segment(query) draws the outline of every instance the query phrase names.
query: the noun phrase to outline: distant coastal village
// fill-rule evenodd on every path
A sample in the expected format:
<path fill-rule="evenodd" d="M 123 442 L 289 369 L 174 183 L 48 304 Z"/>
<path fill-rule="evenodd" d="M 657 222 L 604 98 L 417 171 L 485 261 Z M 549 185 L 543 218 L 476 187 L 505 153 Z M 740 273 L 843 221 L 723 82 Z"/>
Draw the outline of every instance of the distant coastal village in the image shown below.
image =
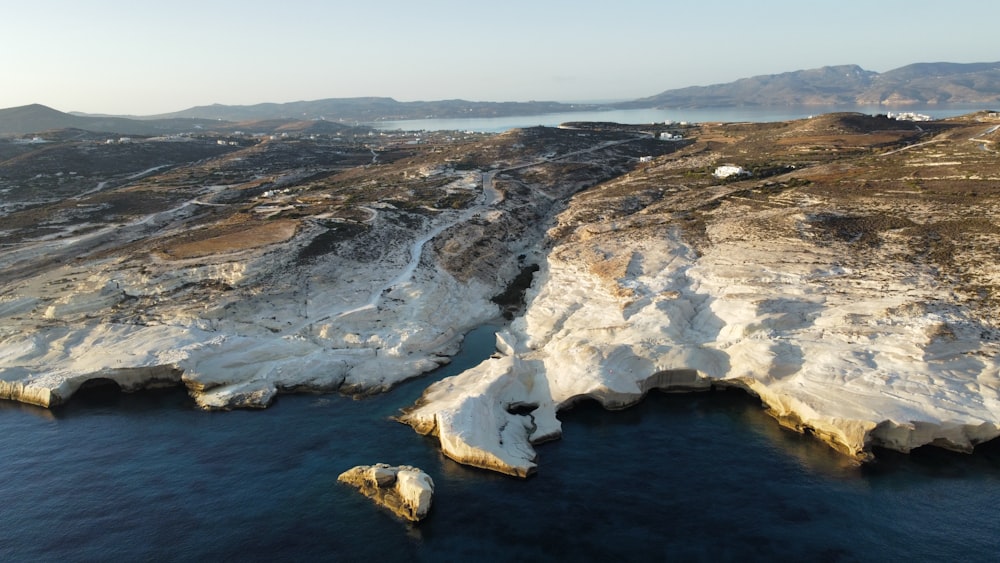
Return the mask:
<path fill-rule="evenodd" d="M 932 121 L 933 118 L 929 115 L 912 112 L 889 112 L 886 114 L 888 118 L 900 121 L 925 122 Z"/>

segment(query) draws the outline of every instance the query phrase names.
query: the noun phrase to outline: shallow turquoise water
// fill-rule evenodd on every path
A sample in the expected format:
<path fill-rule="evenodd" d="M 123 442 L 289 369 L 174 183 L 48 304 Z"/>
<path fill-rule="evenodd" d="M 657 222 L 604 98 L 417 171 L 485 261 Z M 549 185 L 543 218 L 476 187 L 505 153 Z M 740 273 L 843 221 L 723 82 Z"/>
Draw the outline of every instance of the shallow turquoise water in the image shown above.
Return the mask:
<path fill-rule="evenodd" d="M 990 444 L 973 457 L 930 450 L 910 456 L 882 453 L 877 463 L 860 469 L 811 438 L 781 430 L 752 399 L 735 392 L 676 395 L 651 394 L 639 407 L 613 413 L 585 403 L 564 414 L 564 439 L 539 446 L 539 474 L 523 481 L 461 466 L 439 455 L 435 442 L 388 418 L 411 403 L 431 380 L 424 378 L 365 401 L 336 396 L 284 396 L 268 411 L 198 412 L 182 391 L 84 398 L 54 412 L 0 402 L 0 561 L 212 560 L 465 561 L 601 560 L 807 560 L 812 561 L 995 560 L 1000 546 L 1000 448 Z M 432 475 L 437 486 L 432 514 L 419 526 L 403 524 L 336 480 L 337 474 L 354 465 L 377 462 L 418 465 Z M 491 331 L 488 327 L 469 336 L 467 350 L 434 379 L 466 368 L 492 349 Z"/>

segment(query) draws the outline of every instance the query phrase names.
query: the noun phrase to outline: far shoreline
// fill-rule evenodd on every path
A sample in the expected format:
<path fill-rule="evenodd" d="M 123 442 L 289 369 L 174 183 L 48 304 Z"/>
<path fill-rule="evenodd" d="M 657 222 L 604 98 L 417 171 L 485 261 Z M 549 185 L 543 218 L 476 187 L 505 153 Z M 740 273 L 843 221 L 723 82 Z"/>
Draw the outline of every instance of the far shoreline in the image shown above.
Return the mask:
<path fill-rule="evenodd" d="M 379 131 L 471 131 L 489 133 L 500 133 L 513 129 L 537 126 L 555 127 L 566 121 L 611 121 L 619 123 L 684 122 L 772 122 L 796 120 L 829 113 L 856 112 L 872 115 L 903 112 L 924 113 L 935 119 L 943 119 L 989 109 L 980 104 L 887 104 L 883 105 L 812 105 L 790 106 L 739 106 L 684 108 L 609 109 L 594 111 L 575 111 L 519 116 L 458 118 L 435 118 L 379 121 L 368 122 L 363 124 Z"/>

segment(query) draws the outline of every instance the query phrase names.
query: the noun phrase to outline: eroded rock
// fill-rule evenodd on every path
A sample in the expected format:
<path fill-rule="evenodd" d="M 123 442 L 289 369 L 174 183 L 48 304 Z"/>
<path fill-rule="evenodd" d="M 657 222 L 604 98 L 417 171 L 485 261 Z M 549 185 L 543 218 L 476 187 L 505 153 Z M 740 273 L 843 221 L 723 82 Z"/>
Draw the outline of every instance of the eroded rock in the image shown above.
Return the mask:
<path fill-rule="evenodd" d="M 444 453 L 457 461 L 522 477 L 536 470 L 534 444 L 561 435 L 557 412 L 585 397 L 614 409 L 636 403 L 653 387 L 673 392 L 735 386 L 757 396 L 781 425 L 809 433 L 855 459 L 868 460 L 877 446 L 906 452 L 925 444 L 964 452 L 1000 435 L 1000 344 L 995 250 L 1000 244 L 1000 225 L 966 218 L 971 204 L 988 217 L 1000 210 L 1000 202 L 987 183 L 972 181 L 981 191 L 970 201 L 963 180 L 992 167 L 993 155 L 970 157 L 966 140 L 953 140 L 837 167 L 818 166 L 781 183 L 707 185 L 692 190 L 692 175 L 674 172 L 675 162 L 644 179 L 620 179 L 578 195 L 549 232 L 551 248 L 527 294 L 527 312 L 498 336 L 497 355 L 472 369 L 434 384 L 400 418 L 421 433 L 438 435 Z M 939 194 L 903 190 L 891 172 L 919 155 L 955 168 L 934 181 Z M 663 197 L 636 211 L 621 202 L 656 187 Z M 880 189 L 857 190 L 851 182 L 879 182 Z M 530 413 L 508 406 L 534 404 Z M 830 218 L 835 218 L 835 236 L 829 235 Z M 734 141 L 734 154 L 747 148 Z M 965 159 L 945 158 L 954 151 Z"/>
<path fill-rule="evenodd" d="M 434 483 L 430 476 L 418 468 L 410 466 L 391 466 L 382 462 L 372 466 L 364 465 L 354 467 L 338 476 L 338 482 L 349 484 L 371 499 L 377 504 L 386 508 L 401 518 L 414 522 L 418 522 L 424 519 L 430 511 L 434 489 Z"/>
<path fill-rule="evenodd" d="M 49 406 L 71 398 L 74 382 L 108 370 L 133 369 L 140 375 L 157 366 L 174 366 L 197 403 L 205 409 L 264 408 L 281 392 L 377 393 L 438 367 L 457 351 L 463 334 L 501 313 L 493 298 L 502 293 L 524 265 L 518 260 L 542 238 L 544 222 L 564 197 L 583 186 L 625 171 L 628 160 L 605 149 L 623 150 L 643 136 L 632 133 L 586 135 L 544 128 L 488 138 L 457 151 L 478 153 L 458 171 L 435 149 L 396 165 L 357 166 L 338 181 L 327 178 L 334 169 L 303 171 L 302 160 L 334 158 L 354 145 L 311 153 L 311 147 L 272 141 L 240 150 L 238 157 L 200 161 L 121 180 L 120 185 L 100 190 L 101 205 L 54 201 L 21 218 L 5 218 L 0 269 L 0 397 Z M 516 181 L 507 173 L 546 161 L 554 149 L 574 153 L 573 178 L 548 173 Z M 216 184 L 220 175 L 241 179 L 237 183 Z M 350 162 L 372 164 L 367 148 L 364 159 Z"/>

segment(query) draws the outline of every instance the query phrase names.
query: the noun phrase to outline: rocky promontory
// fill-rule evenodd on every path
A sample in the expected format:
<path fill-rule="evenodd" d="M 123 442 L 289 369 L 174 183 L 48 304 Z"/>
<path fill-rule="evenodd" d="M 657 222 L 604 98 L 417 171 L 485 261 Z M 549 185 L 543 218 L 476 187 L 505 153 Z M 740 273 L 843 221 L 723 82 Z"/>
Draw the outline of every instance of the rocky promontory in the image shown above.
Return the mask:
<path fill-rule="evenodd" d="M 499 135 L 439 136 L 415 144 L 411 135 L 350 138 L 242 138 L 222 144 L 193 138 L 132 139 L 124 144 L 72 139 L 30 144 L 0 143 L 1 154 L 16 154 L 0 166 L 0 200 L 3 204 L 0 261 L 0 397 L 50 407 L 65 403 L 81 387 L 103 382 L 129 390 L 183 384 L 203 409 L 266 407 L 280 392 L 378 393 L 449 361 L 466 332 L 517 304 L 498 298 L 529 264 L 550 213 L 573 192 L 628 171 L 641 153 L 672 150 L 646 135 L 628 131 L 587 133 L 540 128 Z M 509 175 L 540 164 L 529 183 Z"/>
<path fill-rule="evenodd" d="M 850 113 L 780 124 L 702 126 L 699 142 L 631 174 L 576 195 L 549 231 L 549 249 L 527 297 L 527 312 L 497 336 L 498 355 L 475 368 L 432 385 L 401 418 L 421 433 L 438 435 L 443 451 L 457 461 L 523 477 L 537 469 L 534 445 L 561 436 L 557 413 L 581 400 L 595 400 L 612 410 L 633 404 L 651 390 L 686 391 L 736 387 L 755 395 L 782 425 L 813 435 L 852 457 L 868 460 L 877 446 L 906 452 L 925 445 L 966 452 L 1000 434 L 1000 340 L 996 267 L 1000 236 L 996 114 L 938 124 L 933 132 L 917 131 L 912 124 Z M 734 162 L 748 165 L 751 175 L 723 182 L 709 175 L 717 165 Z"/>

